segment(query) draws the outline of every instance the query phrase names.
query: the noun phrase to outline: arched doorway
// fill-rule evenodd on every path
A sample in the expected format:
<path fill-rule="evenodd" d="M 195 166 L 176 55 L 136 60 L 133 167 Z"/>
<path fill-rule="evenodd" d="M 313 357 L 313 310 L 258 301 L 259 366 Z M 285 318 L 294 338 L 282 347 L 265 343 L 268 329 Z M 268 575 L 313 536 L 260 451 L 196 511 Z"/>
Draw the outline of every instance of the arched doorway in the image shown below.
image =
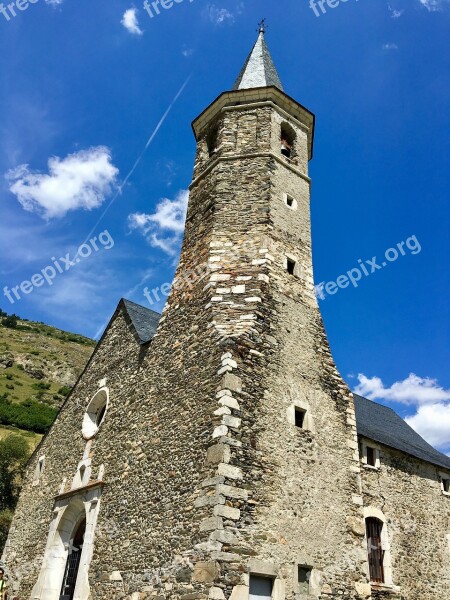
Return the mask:
<path fill-rule="evenodd" d="M 68 552 L 62 586 L 59 600 L 73 600 L 77 579 L 81 558 L 84 540 L 84 536 L 86 531 L 86 518 L 84 518 L 78 526 L 70 543 L 68 548 Z"/>

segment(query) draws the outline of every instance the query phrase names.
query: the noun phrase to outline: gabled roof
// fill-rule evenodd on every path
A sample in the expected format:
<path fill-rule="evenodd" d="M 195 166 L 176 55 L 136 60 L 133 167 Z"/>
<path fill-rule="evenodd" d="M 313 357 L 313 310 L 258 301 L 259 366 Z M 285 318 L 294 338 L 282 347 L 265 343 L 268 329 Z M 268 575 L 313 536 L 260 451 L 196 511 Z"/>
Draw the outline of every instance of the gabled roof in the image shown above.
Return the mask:
<path fill-rule="evenodd" d="M 264 31 L 261 30 L 257 40 L 242 69 L 233 87 L 233 90 L 267 87 L 274 86 L 283 91 L 283 87 L 275 67 L 264 37 Z"/>
<path fill-rule="evenodd" d="M 436 450 L 417 433 L 394 411 L 390 408 L 379 404 L 355 394 L 354 399 L 358 434 L 374 441 L 401 451 L 422 460 L 450 470 L 450 458 Z"/>
<path fill-rule="evenodd" d="M 141 344 L 145 344 L 151 340 L 156 332 L 157 327 L 161 316 L 159 313 L 128 300 L 122 299 L 123 304 L 134 328 L 137 336 Z"/>

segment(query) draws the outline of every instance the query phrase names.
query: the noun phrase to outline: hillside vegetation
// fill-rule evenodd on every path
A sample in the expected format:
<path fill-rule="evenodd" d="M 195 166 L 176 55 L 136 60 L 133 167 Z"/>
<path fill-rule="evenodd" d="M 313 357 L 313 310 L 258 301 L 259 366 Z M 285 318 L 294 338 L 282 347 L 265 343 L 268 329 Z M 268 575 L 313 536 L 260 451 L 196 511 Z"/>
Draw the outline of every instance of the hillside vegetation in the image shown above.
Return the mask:
<path fill-rule="evenodd" d="M 44 434 L 53 422 L 58 410 L 90 357 L 96 342 L 83 336 L 70 333 L 39 323 L 19 319 L 13 315 L 9 316 L 2 312 L 0 322 L 0 426 L 13 427 L 38 434 Z"/>
<path fill-rule="evenodd" d="M 95 342 L 85 337 L 60 330 L 41 323 L 27 321 L 0 311 L 0 555 L 5 542 L 12 516 L 18 497 L 24 468 L 29 457 L 53 422 L 65 398 L 72 388 L 90 357 L 95 346 Z"/>

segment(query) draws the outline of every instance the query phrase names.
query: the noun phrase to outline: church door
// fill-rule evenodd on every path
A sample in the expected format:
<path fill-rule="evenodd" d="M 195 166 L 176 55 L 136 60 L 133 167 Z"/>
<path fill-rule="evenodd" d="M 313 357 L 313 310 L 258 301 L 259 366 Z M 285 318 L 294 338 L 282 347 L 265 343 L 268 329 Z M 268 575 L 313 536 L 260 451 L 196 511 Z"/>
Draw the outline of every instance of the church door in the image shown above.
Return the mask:
<path fill-rule="evenodd" d="M 382 541 L 381 537 L 382 533 L 383 523 L 379 520 L 375 518 L 368 518 L 366 521 L 367 539 L 368 545 L 369 560 L 370 578 L 372 582 L 379 583 L 384 583 L 384 570 L 383 566 L 384 556 L 384 552 L 382 548 Z"/>
<path fill-rule="evenodd" d="M 83 546 L 83 542 L 86 526 L 86 520 L 84 519 L 77 529 L 72 542 L 70 543 L 63 581 L 59 600 L 72 600 L 74 595 L 82 551 Z"/>

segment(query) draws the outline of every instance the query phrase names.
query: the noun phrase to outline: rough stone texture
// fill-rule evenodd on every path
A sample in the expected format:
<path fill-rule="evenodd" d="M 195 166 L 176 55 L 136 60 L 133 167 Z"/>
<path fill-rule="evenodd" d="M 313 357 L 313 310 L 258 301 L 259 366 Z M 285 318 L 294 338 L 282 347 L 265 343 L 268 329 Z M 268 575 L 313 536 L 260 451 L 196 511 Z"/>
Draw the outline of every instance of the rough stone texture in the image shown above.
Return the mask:
<path fill-rule="evenodd" d="M 400 597 L 408 600 L 437 599 L 450 598 L 450 548 L 447 536 L 450 531 L 450 498 L 442 493 L 439 478 L 439 468 L 387 447 L 380 446 L 380 468 L 376 470 L 365 467 L 362 471 L 362 487 L 365 507 L 375 507 L 382 511 L 386 518 L 391 553 L 393 582 L 401 591 Z M 385 598 L 380 591 L 374 598 Z"/>
<path fill-rule="evenodd" d="M 382 492 L 375 474 L 363 472 L 363 494 L 352 396 L 334 366 L 313 289 L 309 211 L 308 144 L 311 130 L 270 102 L 253 102 L 225 108 L 199 139 L 182 252 L 174 283 L 153 341 L 140 347 L 121 304 L 87 368 L 29 466 L 6 551 L 6 561 L 13 574 L 21 568 L 20 596 L 28 599 L 39 574 L 56 496 L 69 489 L 83 455 L 91 460 L 91 479 L 104 481 L 95 535 L 95 550 L 89 569 L 89 588 L 79 600 L 166 598 L 193 600 L 201 598 L 248 600 L 249 571 L 276 573 L 273 599 L 307 600 L 297 593 L 297 565 L 313 566 L 316 597 L 349 600 L 367 598 L 370 593 L 363 515 L 363 499 L 379 506 L 389 515 L 387 498 L 392 501 L 392 512 L 415 510 L 426 544 L 415 540 L 414 563 L 405 538 L 393 555 L 395 577 L 404 588 L 403 600 L 437 600 L 445 597 L 444 582 L 448 582 L 448 548 L 443 545 L 446 514 L 435 480 L 428 471 L 410 477 L 411 469 L 399 459 L 384 474 L 388 491 Z M 109 405 L 104 422 L 92 442 L 86 443 L 80 433 L 85 408 L 103 380 L 109 391 Z M 296 137 L 291 161 L 280 155 L 280 128 L 287 120 Z M 287 415 L 294 405 L 306 408 L 315 428 L 303 431 L 290 422 Z M 37 486 L 32 484 L 39 455 L 46 455 L 45 469 Z M 297 261 L 295 276 L 288 274 L 285 264 L 287 254 Z M 284 204 L 285 192 L 297 199 L 295 212 Z M 386 590 L 377 590 L 372 597 L 386 597 Z M 400 475 L 406 496 L 397 491 Z M 440 509 L 431 517 L 428 502 Z M 420 562 L 421 584 L 416 582 Z"/>

